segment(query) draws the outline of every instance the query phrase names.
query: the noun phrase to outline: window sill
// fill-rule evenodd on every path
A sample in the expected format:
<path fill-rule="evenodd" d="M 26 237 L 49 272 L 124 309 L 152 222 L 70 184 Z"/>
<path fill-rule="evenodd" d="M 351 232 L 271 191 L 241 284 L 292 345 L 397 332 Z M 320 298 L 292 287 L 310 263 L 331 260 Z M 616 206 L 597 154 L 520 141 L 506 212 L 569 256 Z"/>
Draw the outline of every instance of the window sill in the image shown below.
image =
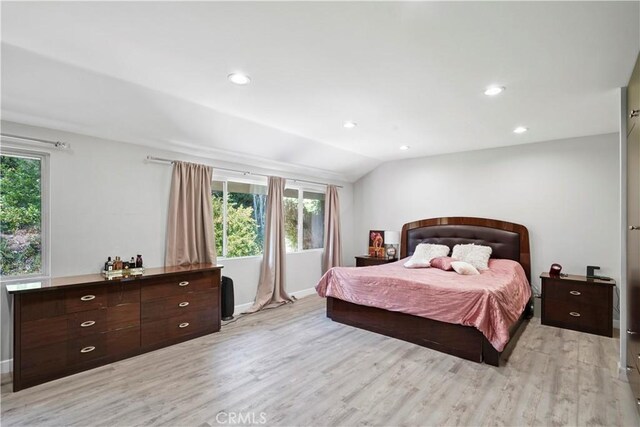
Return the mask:
<path fill-rule="evenodd" d="M 320 252 L 324 251 L 324 248 L 317 248 L 315 249 L 306 249 L 298 251 L 287 252 L 287 255 L 292 254 L 300 254 L 314 252 Z"/>
<path fill-rule="evenodd" d="M 0 284 L 7 284 L 17 282 L 30 281 L 34 281 L 47 280 L 51 279 L 51 275 L 45 275 L 41 274 L 39 275 L 29 275 L 19 276 L 7 278 L 6 276 L 0 277 Z"/>
<path fill-rule="evenodd" d="M 218 256 L 217 261 L 241 260 L 243 260 L 258 258 L 262 258 L 262 254 L 259 255 L 250 256 L 234 257 L 226 257 Z M 301 254 L 307 253 L 320 252 L 324 251 L 324 248 L 317 248 L 315 249 L 308 249 L 299 251 L 287 252 L 286 251 L 286 255 L 290 255 Z"/>

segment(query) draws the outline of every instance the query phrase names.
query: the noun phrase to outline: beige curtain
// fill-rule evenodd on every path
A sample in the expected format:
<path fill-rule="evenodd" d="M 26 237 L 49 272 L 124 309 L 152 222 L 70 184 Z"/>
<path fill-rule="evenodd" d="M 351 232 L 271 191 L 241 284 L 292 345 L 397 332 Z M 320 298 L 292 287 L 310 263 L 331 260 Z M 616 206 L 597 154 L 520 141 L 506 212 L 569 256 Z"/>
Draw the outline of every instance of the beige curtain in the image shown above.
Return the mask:
<path fill-rule="evenodd" d="M 213 221 L 211 192 L 212 168 L 204 165 L 181 162 L 174 162 L 170 194 L 165 261 L 166 266 L 197 264 L 201 263 L 216 263 L 215 243 Z"/>
<path fill-rule="evenodd" d="M 284 199 L 285 179 L 278 177 L 268 177 L 268 190 L 263 259 L 255 303 L 246 313 L 251 313 L 266 308 L 274 307 L 289 302 L 293 302 L 292 298 L 285 292 L 285 265 L 286 255 L 284 209 Z"/>
<path fill-rule="evenodd" d="M 341 266 L 341 258 L 341 243 L 340 220 L 340 212 L 338 190 L 336 186 L 328 185 L 326 190 L 325 203 L 324 245 L 323 260 L 322 268 L 324 273 L 333 267 Z"/>

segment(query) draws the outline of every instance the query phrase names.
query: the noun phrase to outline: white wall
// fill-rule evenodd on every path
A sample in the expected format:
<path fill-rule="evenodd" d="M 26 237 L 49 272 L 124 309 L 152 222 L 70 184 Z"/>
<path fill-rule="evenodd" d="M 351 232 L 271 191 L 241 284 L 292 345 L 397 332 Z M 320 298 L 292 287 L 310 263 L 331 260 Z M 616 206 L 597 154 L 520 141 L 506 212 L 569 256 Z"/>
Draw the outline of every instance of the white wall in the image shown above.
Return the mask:
<path fill-rule="evenodd" d="M 463 153 L 398 161 L 384 164 L 358 181 L 354 187 L 355 222 L 358 250 L 364 254 L 367 243 L 367 230 L 372 229 L 400 230 L 404 223 L 425 218 L 448 216 L 472 216 L 499 219 L 522 224 L 529 229 L 532 254 L 532 280 L 535 290 L 540 288 L 539 274 L 548 270 L 551 263 L 559 262 L 566 273 L 585 274 L 585 265 L 597 265 L 603 267 L 599 273 L 620 280 L 620 220 L 619 143 L 618 134 L 608 134 Z"/>
<path fill-rule="evenodd" d="M 7 133 L 69 142 L 72 149 L 62 151 L 41 145 L 28 145 L 33 149 L 50 153 L 51 216 L 51 275 L 55 277 L 92 273 L 98 273 L 107 256 L 121 255 L 126 258 L 141 253 L 147 267 L 163 266 L 166 220 L 171 172 L 171 165 L 144 162 L 147 155 L 201 162 L 222 167 L 240 168 L 261 172 L 257 169 L 200 158 L 124 143 L 2 121 L 2 132 Z M 236 305 L 246 304 L 253 301 L 259 275 L 261 257 L 219 260 L 224 267 L 223 273 L 234 280 Z M 321 251 L 316 250 L 287 255 L 287 290 L 294 292 L 314 287 L 321 274 Z M 351 183 L 339 183 L 345 186 L 340 192 L 345 262 L 353 264 L 352 251 L 353 200 Z M 11 303 L 3 284 L 0 298 L 1 324 L 1 360 L 11 358 Z M 311 178 L 282 171 L 279 175 L 298 179 Z"/>

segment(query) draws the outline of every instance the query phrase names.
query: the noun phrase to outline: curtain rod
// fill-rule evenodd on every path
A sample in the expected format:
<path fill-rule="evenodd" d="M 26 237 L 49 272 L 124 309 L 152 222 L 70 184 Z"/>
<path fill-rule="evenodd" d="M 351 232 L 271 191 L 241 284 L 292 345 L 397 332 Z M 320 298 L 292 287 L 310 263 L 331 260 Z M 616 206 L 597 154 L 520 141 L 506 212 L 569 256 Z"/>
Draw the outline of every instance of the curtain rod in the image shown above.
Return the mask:
<path fill-rule="evenodd" d="M 211 166 L 215 169 L 225 171 L 242 173 L 244 175 L 248 175 L 268 177 L 269 175 L 252 172 L 244 170 L 240 170 L 220 167 Z M 147 160 L 156 162 L 172 164 L 176 161 L 169 159 L 156 157 L 149 155 L 146 158 Z M 286 179 L 295 182 L 307 183 L 321 185 L 331 185 L 326 183 L 306 180 L 290 178 L 284 178 Z M 334 185 L 339 188 L 343 188 L 343 186 L 339 185 Z"/>
<path fill-rule="evenodd" d="M 64 149 L 71 147 L 68 143 L 59 141 L 54 141 L 36 138 L 30 137 L 25 137 L 17 135 L 1 133 L 0 136 L 10 138 L 28 141 L 49 144 L 53 145 L 57 148 Z"/>

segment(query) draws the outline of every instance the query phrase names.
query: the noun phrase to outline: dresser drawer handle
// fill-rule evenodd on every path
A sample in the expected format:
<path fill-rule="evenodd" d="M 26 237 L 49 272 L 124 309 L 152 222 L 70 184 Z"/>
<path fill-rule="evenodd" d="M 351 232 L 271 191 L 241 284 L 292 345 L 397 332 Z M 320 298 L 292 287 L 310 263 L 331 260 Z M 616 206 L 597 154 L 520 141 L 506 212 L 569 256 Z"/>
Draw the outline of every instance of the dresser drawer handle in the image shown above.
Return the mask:
<path fill-rule="evenodd" d="M 85 347 L 80 350 L 81 353 L 88 353 L 94 351 L 96 347 L 94 346 L 87 346 L 89 347 Z"/>
<path fill-rule="evenodd" d="M 179 324 L 179 328 L 184 328 L 190 325 L 189 324 L 188 322 L 184 322 L 184 323 Z"/>
<path fill-rule="evenodd" d="M 79 298 L 83 301 L 90 301 L 96 298 L 95 295 L 86 295 Z"/>
<path fill-rule="evenodd" d="M 578 296 L 581 295 L 581 292 L 573 290 L 569 292 L 572 295 Z"/>
<path fill-rule="evenodd" d="M 189 302 L 181 302 L 180 304 L 179 302 L 179 307 L 185 307 L 189 305 Z"/>
<path fill-rule="evenodd" d="M 90 321 L 86 321 L 81 323 L 80 326 L 83 327 L 88 327 L 93 326 L 96 322 L 91 320 Z"/>
<path fill-rule="evenodd" d="M 183 287 L 189 285 L 189 282 L 187 281 L 183 281 L 179 283 L 179 286 Z"/>
<path fill-rule="evenodd" d="M 580 313 L 576 312 L 570 312 L 569 314 L 574 317 L 579 317 L 581 316 Z"/>

